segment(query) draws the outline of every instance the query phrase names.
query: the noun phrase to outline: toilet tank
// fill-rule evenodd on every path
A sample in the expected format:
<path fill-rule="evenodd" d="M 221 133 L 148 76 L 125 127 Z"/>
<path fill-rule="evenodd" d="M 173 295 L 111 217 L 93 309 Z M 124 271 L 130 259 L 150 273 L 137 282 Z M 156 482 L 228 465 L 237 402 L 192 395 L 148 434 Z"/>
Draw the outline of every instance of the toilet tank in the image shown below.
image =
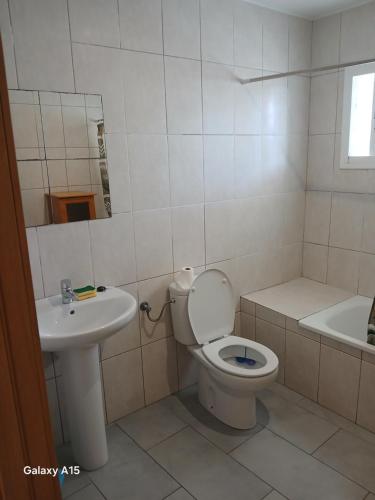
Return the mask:
<path fill-rule="evenodd" d="M 174 336 L 177 342 L 186 345 L 193 345 L 197 343 L 190 324 L 188 313 L 188 296 L 190 289 L 181 289 L 174 281 L 169 287 L 170 298 L 175 300 L 175 303 L 171 304 L 171 309 L 172 325 Z"/>

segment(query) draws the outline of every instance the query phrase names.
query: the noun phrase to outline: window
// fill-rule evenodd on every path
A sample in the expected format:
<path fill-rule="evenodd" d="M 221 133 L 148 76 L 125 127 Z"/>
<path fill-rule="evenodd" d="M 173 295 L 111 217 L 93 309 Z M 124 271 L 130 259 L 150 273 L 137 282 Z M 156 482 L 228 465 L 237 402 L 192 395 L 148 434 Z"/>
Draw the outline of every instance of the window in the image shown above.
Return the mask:
<path fill-rule="evenodd" d="M 374 95 L 375 87 L 375 63 L 371 63 L 345 69 L 344 86 L 343 109 L 342 138 L 341 151 L 341 168 L 346 169 L 375 169 L 375 99 Z"/>

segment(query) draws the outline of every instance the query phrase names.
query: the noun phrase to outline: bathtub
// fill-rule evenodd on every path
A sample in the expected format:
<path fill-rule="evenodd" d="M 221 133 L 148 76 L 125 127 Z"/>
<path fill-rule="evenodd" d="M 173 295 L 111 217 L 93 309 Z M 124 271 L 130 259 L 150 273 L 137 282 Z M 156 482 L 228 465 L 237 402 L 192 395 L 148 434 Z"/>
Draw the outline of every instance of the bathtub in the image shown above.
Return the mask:
<path fill-rule="evenodd" d="M 372 299 L 360 296 L 355 296 L 326 309 L 305 318 L 298 322 L 301 327 L 319 334 L 347 344 L 353 347 L 375 354 L 375 346 L 371 345 L 367 343 L 367 332 L 368 320 L 372 304 Z"/>

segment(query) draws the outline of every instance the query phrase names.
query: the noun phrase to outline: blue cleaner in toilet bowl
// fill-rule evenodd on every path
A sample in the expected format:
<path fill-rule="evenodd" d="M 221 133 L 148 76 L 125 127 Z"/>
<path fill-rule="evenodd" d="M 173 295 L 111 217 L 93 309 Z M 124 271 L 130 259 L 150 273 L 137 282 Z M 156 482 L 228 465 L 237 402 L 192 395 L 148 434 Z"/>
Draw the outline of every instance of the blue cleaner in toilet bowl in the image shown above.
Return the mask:
<path fill-rule="evenodd" d="M 240 364 L 245 364 L 249 366 L 252 366 L 256 364 L 256 360 L 249 358 L 238 356 L 234 359 Z"/>

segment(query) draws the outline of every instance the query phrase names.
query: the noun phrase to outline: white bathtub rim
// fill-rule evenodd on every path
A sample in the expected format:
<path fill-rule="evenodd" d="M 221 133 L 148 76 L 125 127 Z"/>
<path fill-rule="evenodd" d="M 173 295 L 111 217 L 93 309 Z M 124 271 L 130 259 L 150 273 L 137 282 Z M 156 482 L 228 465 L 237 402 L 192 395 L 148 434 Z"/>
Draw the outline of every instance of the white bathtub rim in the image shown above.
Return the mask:
<path fill-rule="evenodd" d="M 367 297 L 357 295 L 316 313 L 308 316 L 298 321 L 299 326 L 305 329 L 329 338 L 336 341 L 346 344 L 350 346 L 369 353 L 375 355 L 375 346 L 367 343 L 367 342 L 352 337 L 328 326 L 325 321 L 332 317 L 332 315 L 347 305 L 360 304 L 361 306 L 365 302 L 368 304 L 372 304 L 372 300 Z"/>

